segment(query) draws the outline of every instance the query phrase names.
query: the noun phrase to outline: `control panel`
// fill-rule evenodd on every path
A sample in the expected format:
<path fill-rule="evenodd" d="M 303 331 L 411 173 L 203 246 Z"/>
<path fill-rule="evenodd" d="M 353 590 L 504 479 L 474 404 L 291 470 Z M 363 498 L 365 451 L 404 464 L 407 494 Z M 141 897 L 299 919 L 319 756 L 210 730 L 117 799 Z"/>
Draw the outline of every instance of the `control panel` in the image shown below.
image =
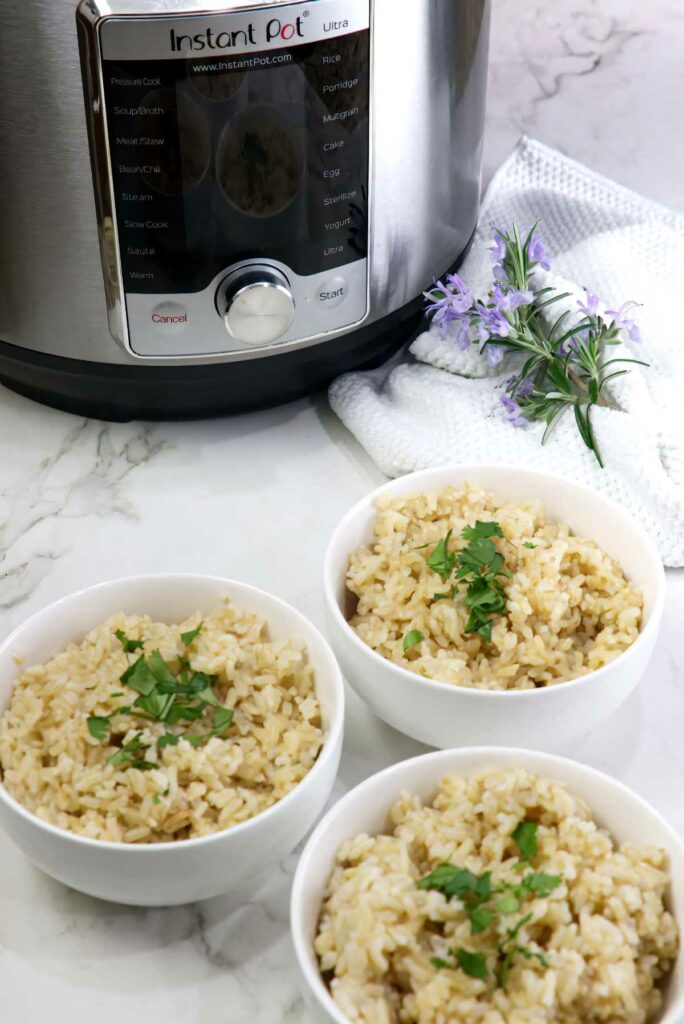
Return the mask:
<path fill-rule="evenodd" d="M 215 13 L 180 13 L 147 15 L 103 15 L 96 25 L 106 153 L 94 153 L 94 172 L 102 174 L 103 156 L 112 212 L 106 271 L 118 276 L 121 342 L 135 356 L 187 358 L 299 343 L 359 323 L 367 314 L 368 270 L 370 0 L 311 0 Z"/>

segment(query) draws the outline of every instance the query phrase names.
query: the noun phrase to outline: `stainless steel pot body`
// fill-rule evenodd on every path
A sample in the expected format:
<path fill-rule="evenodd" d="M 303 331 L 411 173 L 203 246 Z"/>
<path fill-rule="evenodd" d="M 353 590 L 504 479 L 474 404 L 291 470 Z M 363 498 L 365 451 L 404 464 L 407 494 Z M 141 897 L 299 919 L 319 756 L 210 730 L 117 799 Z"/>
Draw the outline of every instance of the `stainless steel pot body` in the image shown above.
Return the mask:
<path fill-rule="evenodd" d="M 108 319 L 101 248 L 102 210 L 96 211 L 74 0 L 23 0 L 4 11 L 0 45 L 0 274 L 0 340 L 18 349 L 92 363 L 162 365 L 182 362 L 184 356 L 147 354 L 144 361 L 115 339 Z M 475 227 L 479 199 L 489 14 L 486 0 L 370 0 L 370 122 L 369 219 L 367 265 L 368 300 L 362 323 L 367 328 L 415 300 L 429 283 L 458 259 Z M 193 360 L 215 363 L 265 358 L 278 349 L 265 345 L 224 352 L 194 352 Z M 131 0 L 125 9 L 158 19 L 188 7 L 175 0 Z M 289 346 L 323 345 L 359 328 L 357 324 L 304 339 L 290 338 Z M 244 8 L 257 13 L 262 4 L 215 3 L 210 0 L 201 7 L 210 14 Z M 270 12 L 293 4 L 268 4 Z"/>

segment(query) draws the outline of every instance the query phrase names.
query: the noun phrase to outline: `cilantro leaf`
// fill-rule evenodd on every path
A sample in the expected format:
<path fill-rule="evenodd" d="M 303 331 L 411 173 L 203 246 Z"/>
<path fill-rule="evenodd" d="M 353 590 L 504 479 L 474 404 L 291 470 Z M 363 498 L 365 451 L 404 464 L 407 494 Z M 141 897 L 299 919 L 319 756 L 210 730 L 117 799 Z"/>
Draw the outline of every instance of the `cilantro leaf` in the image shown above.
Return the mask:
<path fill-rule="evenodd" d="M 440 957 L 435 956 L 430 958 L 431 965 L 437 969 L 446 968 L 450 966 L 448 962 Z"/>
<path fill-rule="evenodd" d="M 520 860 L 524 862 L 530 862 L 533 857 L 537 855 L 537 837 L 538 823 L 528 820 L 522 820 L 516 827 L 512 834 L 512 837 L 519 851 Z"/>
<path fill-rule="evenodd" d="M 528 960 L 534 958 L 538 959 L 544 967 L 548 967 L 549 962 L 546 956 L 540 952 L 531 950 L 527 947 L 516 946 L 515 952 L 518 952 Z"/>
<path fill-rule="evenodd" d="M 203 701 L 193 702 L 185 702 L 177 699 L 172 703 L 164 719 L 169 726 L 175 725 L 184 720 L 189 722 L 197 720 L 203 716 L 207 704 Z"/>
<path fill-rule="evenodd" d="M 165 732 L 157 741 L 157 749 L 161 750 L 168 746 L 176 746 L 181 738 L 173 733 Z"/>
<path fill-rule="evenodd" d="M 158 793 L 153 796 L 152 800 L 153 804 L 158 805 L 161 803 L 161 798 L 159 794 Z"/>
<path fill-rule="evenodd" d="M 435 889 L 442 892 L 447 898 L 454 896 L 462 899 L 468 896 L 474 897 L 479 901 L 487 900 L 491 893 L 491 872 L 485 872 L 482 876 L 478 877 L 467 869 L 458 868 L 448 863 L 443 863 L 432 872 L 418 882 L 418 889 Z"/>
<path fill-rule="evenodd" d="M 481 906 L 474 906 L 476 907 L 466 909 L 467 915 L 470 921 L 472 934 L 477 934 L 487 929 L 493 920 L 493 913 L 485 907 Z"/>
<path fill-rule="evenodd" d="M 435 548 L 427 560 L 427 565 L 445 580 L 447 580 L 451 574 L 456 563 L 456 555 L 448 552 L 448 546 L 453 530 L 449 530 L 444 538 L 440 540 Z"/>
<path fill-rule="evenodd" d="M 477 520 L 475 526 L 465 526 L 461 532 L 463 539 L 470 541 L 476 540 L 482 538 L 486 539 L 492 536 L 504 537 L 503 531 L 497 522 L 484 522 Z"/>
<path fill-rule="evenodd" d="M 519 909 L 520 904 L 518 899 L 514 892 L 509 892 L 497 902 L 497 910 L 503 914 L 509 914 L 517 912 Z"/>
<path fill-rule="evenodd" d="M 425 639 L 421 631 L 417 629 L 412 629 L 404 636 L 403 643 L 403 649 L 405 653 L 408 650 Z"/>
<path fill-rule="evenodd" d="M 528 549 L 535 549 L 537 545 L 529 541 L 525 541 L 522 546 Z"/>
<path fill-rule="evenodd" d="M 530 921 L 533 917 L 533 913 L 529 913 L 519 920 L 513 928 L 507 930 L 507 938 L 499 945 L 503 946 L 509 941 L 515 939 L 522 927 Z"/>
<path fill-rule="evenodd" d="M 125 653 L 131 653 L 144 647 L 144 642 L 140 640 L 131 640 L 122 629 L 115 630 L 115 635 L 120 642 Z"/>
<path fill-rule="evenodd" d="M 483 980 L 487 978 L 487 968 L 485 955 L 480 952 L 471 952 L 459 947 L 455 952 L 458 963 L 462 970 L 471 977 Z"/>
<path fill-rule="evenodd" d="M 177 681 L 167 664 L 158 650 L 154 650 L 149 656 L 149 668 L 157 683 L 165 684 L 176 685 Z"/>
<path fill-rule="evenodd" d="M 134 703 L 134 707 L 138 707 L 155 719 L 162 721 L 164 720 L 173 702 L 173 696 L 160 694 L 155 688 L 150 694 L 139 696 Z"/>
<path fill-rule="evenodd" d="M 203 626 L 203 622 L 201 622 L 196 628 L 186 632 L 181 633 L 181 641 L 185 646 L 189 646 L 201 632 Z"/>
<path fill-rule="evenodd" d="M 142 695 L 149 695 L 155 688 L 156 684 L 156 680 L 145 660 L 144 655 L 141 655 L 138 659 L 129 666 L 120 678 L 120 681 Z"/>
<path fill-rule="evenodd" d="M 148 745 L 143 743 L 139 732 L 126 744 L 118 751 L 108 759 L 107 763 L 113 766 L 124 765 L 142 770 L 148 770 L 159 766 L 155 763 L 146 761 L 141 755 L 148 749 Z"/>
<path fill-rule="evenodd" d="M 478 538 L 470 543 L 467 547 L 462 549 L 457 556 L 458 563 L 460 567 L 469 571 L 474 571 L 479 574 L 484 569 L 488 569 L 491 562 L 497 553 L 495 545 L 491 540 L 483 538 Z"/>
<path fill-rule="evenodd" d="M 213 727 L 212 732 L 219 737 L 229 727 L 232 722 L 234 713 L 232 709 L 228 709 L 221 706 L 214 707 L 213 718 Z"/>
<path fill-rule="evenodd" d="M 562 883 L 562 877 L 539 872 L 529 874 L 523 879 L 521 884 L 531 893 L 543 897 L 547 896 L 557 887 Z"/>
<path fill-rule="evenodd" d="M 108 739 L 110 724 L 110 718 L 107 716 L 89 716 L 87 720 L 87 727 L 91 736 L 98 740 L 102 741 Z"/>

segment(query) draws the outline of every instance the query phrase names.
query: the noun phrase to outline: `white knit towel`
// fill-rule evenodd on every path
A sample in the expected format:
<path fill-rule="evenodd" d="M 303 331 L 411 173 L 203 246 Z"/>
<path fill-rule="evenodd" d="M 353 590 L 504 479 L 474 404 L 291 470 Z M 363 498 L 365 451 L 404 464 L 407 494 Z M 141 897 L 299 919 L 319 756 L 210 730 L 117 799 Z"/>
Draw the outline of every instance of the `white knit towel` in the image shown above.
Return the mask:
<path fill-rule="evenodd" d="M 630 298 L 644 304 L 636 313 L 644 341 L 621 354 L 649 361 L 649 369 L 634 364 L 628 375 L 615 381 L 612 394 L 619 408 L 594 408 L 591 419 L 606 467 L 602 470 L 579 438 L 572 415 L 565 415 L 545 446 L 541 447 L 542 424 L 517 429 L 508 424 L 495 386 L 520 367 L 517 355 L 508 356 L 492 370 L 475 347 L 464 353 L 434 326 L 418 336 L 403 355 L 378 370 L 345 374 L 330 386 L 330 405 L 386 475 L 395 476 L 421 468 L 452 462 L 483 462 L 535 468 L 560 473 L 600 490 L 632 512 L 653 536 L 667 566 L 684 566 L 684 320 L 679 308 L 684 299 L 684 218 L 639 196 L 533 140 L 523 139 L 491 182 L 482 205 L 480 224 L 470 253 L 459 271 L 477 296 L 485 294 L 491 282 L 490 224 L 529 226 L 537 220 L 554 268 L 547 282 L 577 296 L 585 285 L 600 296 L 604 308 L 615 309 Z"/>

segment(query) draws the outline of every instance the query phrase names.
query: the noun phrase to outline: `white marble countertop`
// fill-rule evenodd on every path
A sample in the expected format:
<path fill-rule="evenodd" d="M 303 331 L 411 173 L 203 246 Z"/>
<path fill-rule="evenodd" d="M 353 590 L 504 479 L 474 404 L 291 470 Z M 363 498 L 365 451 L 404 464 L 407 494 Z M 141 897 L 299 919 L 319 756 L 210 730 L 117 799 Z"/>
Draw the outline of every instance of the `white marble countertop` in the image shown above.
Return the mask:
<path fill-rule="evenodd" d="M 270 411 L 215 422 L 175 425 L 111 425 L 87 421 L 38 406 L 0 389 L 0 485 L 1 629 L 5 632 L 29 613 L 72 589 L 126 573 L 178 569 L 233 576 L 276 592 L 322 625 L 319 577 L 326 537 L 343 511 L 382 477 L 319 397 Z M 287 905 L 293 856 L 258 898 L 241 907 L 222 899 L 174 910 L 138 910 L 106 904 L 69 891 L 40 873 L 0 834 L 0 1018 L 10 1024 L 74 1024 L 94 1018 L 101 1024 L 119 1024 L 124 1019 L 190 1024 L 309 1024 L 298 990 L 288 934 Z M 680 0 L 556 0 L 495 0 L 485 176 L 489 176 L 522 131 L 542 139 L 655 199 L 684 210 L 684 135 L 673 130 L 680 112 L 684 11 Z M 684 834 L 682 775 L 684 574 L 668 573 L 668 600 L 659 648 L 639 689 L 603 729 L 569 753 L 622 779 L 654 804 Z M 350 693 L 345 748 L 336 795 L 379 768 L 423 749 L 378 722 Z"/>

